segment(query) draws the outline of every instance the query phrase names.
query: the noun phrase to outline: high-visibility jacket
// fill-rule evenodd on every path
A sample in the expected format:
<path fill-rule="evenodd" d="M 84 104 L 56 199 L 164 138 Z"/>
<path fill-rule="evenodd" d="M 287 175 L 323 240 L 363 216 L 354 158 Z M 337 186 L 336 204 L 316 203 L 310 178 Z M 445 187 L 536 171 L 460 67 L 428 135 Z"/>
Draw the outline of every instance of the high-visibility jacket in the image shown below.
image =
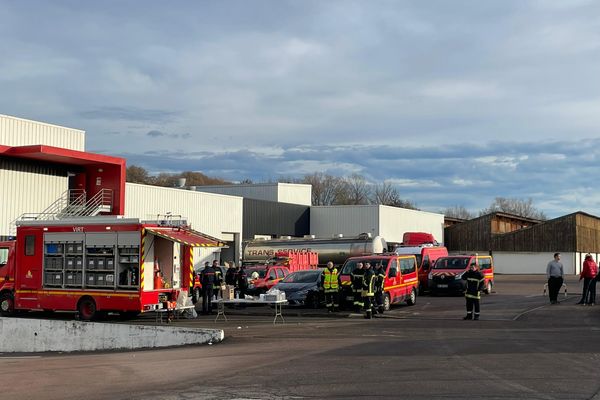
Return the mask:
<path fill-rule="evenodd" d="M 359 292 L 362 290 L 363 284 L 364 274 L 365 270 L 361 268 L 356 268 L 352 273 L 352 288 L 354 292 Z"/>
<path fill-rule="evenodd" d="M 337 292 L 339 288 L 338 277 L 338 272 L 336 268 L 331 269 L 325 268 L 324 272 L 323 270 L 322 281 L 324 290 L 326 293 L 331 292 Z"/>
<path fill-rule="evenodd" d="M 480 271 L 476 270 L 470 270 L 462 274 L 462 279 L 467 281 L 467 284 L 465 293 L 465 297 L 470 298 L 476 299 L 480 299 L 480 290 L 482 289 L 484 281 L 484 276 Z"/>
<path fill-rule="evenodd" d="M 373 297 L 374 295 L 375 274 L 373 273 L 372 269 L 368 269 L 366 270 L 365 270 L 363 282 L 362 293 L 361 293 L 363 297 Z"/>

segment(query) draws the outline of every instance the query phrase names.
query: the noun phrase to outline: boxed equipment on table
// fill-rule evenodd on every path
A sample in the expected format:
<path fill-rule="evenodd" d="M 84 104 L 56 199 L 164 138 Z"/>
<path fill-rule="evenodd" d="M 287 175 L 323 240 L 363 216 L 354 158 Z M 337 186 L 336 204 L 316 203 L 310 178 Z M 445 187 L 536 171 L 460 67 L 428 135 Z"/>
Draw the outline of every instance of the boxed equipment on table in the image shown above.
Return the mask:
<path fill-rule="evenodd" d="M 227 285 L 223 291 L 223 299 L 226 300 L 233 300 L 234 298 L 234 286 L 232 285 Z"/>

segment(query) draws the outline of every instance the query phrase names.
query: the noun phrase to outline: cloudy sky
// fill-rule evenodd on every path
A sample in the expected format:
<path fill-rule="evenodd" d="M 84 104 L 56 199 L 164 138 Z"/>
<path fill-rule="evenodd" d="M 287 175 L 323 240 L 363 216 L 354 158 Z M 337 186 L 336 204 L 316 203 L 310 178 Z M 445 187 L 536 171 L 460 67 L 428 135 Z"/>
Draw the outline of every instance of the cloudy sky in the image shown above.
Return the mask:
<path fill-rule="evenodd" d="M 280 0 L 158 1 L 0 1 L 0 113 L 86 130 L 86 150 L 127 157 L 129 164 L 140 165 L 155 173 L 192 170 L 234 181 L 249 178 L 256 182 L 320 172 L 343 176 L 358 172 L 372 182 L 388 181 L 423 210 L 436 211 L 459 204 L 474 212 L 489 205 L 496 196 L 533 199 L 534 205 L 553 218 L 579 209 L 600 216 L 600 129 L 600 2 L 591 0 L 515 1 Z"/>

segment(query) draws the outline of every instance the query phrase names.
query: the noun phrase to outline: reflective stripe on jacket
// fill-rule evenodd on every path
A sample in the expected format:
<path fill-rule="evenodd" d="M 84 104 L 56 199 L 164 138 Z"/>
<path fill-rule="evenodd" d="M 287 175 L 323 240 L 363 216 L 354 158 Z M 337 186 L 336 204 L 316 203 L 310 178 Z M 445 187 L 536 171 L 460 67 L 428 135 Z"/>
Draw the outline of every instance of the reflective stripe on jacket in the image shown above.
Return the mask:
<path fill-rule="evenodd" d="M 374 273 L 370 270 L 366 270 L 363 281 L 362 296 L 365 297 L 373 297 L 374 295 L 374 286 L 375 280 L 376 278 Z"/>
<path fill-rule="evenodd" d="M 465 297 L 476 299 L 480 299 L 480 291 L 483 285 L 484 281 L 484 276 L 478 271 L 473 270 L 473 271 L 469 270 L 462 275 L 462 279 L 467 281 L 466 286 Z"/>

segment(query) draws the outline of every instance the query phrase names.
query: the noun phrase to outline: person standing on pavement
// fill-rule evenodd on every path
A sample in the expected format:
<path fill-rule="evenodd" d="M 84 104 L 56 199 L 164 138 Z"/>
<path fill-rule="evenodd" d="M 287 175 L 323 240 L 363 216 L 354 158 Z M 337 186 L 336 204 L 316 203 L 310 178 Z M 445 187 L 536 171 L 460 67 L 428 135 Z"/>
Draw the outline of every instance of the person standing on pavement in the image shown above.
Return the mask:
<path fill-rule="evenodd" d="M 476 263 L 474 262 L 469 265 L 469 270 L 462 275 L 462 279 L 467 281 L 465 294 L 467 315 L 462 319 L 467 320 L 479 320 L 480 312 L 480 293 L 483 287 L 485 279 L 483 275 L 479 270 Z"/>
<path fill-rule="evenodd" d="M 226 285 L 235 286 L 235 276 L 237 272 L 237 270 L 236 266 L 234 262 L 231 262 L 225 274 L 225 281 Z"/>
<path fill-rule="evenodd" d="M 562 286 L 564 278 L 564 270 L 563 265 L 560 261 L 560 253 L 554 253 L 554 259 L 548 263 L 546 271 L 548 282 L 548 288 L 550 303 L 553 304 L 559 304 L 559 301 L 557 299 L 559 290 Z"/>
<path fill-rule="evenodd" d="M 384 297 L 385 275 L 385 271 L 382 267 L 382 265 L 379 261 L 375 266 L 374 275 L 375 273 L 375 297 L 374 295 L 375 303 L 375 311 L 380 314 L 384 314 Z"/>
<path fill-rule="evenodd" d="M 215 298 L 216 299 L 220 297 L 222 297 L 221 288 L 222 283 L 223 285 L 223 278 L 221 270 L 219 267 L 219 264 L 217 260 L 214 260 L 212 266 L 213 271 L 214 269 L 215 276 L 215 280 L 213 284 L 213 290 Z"/>
<path fill-rule="evenodd" d="M 582 270 L 580 274 L 580 282 L 582 279 L 584 280 L 582 296 L 580 301 L 576 304 L 592 305 L 595 303 L 596 285 L 596 278 L 598 271 L 598 267 L 591 254 L 587 254 L 584 261 Z"/>
<path fill-rule="evenodd" d="M 321 284 L 323 288 L 324 292 L 326 305 L 330 313 L 335 311 L 338 307 L 338 301 L 339 279 L 338 270 L 334 266 L 333 262 L 329 261 L 321 276 Z"/>
<path fill-rule="evenodd" d="M 372 308 L 373 306 L 375 275 L 370 263 L 366 262 L 365 265 L 364 277 L 363 282 L 362 295 L 365 313 L 365 318 L 370 319 L 372 318 L 373 312 Z"/>
<path fill-rule="evenodd" d="M 238 263 L 237 269 L 235 286 L 239 299 L 245 299 L 248 284 L 248 280 L 247 273 L 245 272 L 245 268 L 242 264 L 241 267 Z"/>
<path fill-rule="evenodd" d="M 216 280 L 216 275 L 215 270 L 213 266 L 206 266 L 201 273 L 202 293 L 202 313 L 205 315 L 212 313 L 212 302 L 213 296 L 214 284 Z"/>
<path fill-rule="evenodd" d="M 361 312 L 364 306 L 362 298 L 362 294 L 364 274 L 363 263 L 359 262 L 356 266 L 352 273 L 352 286 L 354 297 L 354 303 L 353 303 L 355 311 L 359 313 Z"/>

